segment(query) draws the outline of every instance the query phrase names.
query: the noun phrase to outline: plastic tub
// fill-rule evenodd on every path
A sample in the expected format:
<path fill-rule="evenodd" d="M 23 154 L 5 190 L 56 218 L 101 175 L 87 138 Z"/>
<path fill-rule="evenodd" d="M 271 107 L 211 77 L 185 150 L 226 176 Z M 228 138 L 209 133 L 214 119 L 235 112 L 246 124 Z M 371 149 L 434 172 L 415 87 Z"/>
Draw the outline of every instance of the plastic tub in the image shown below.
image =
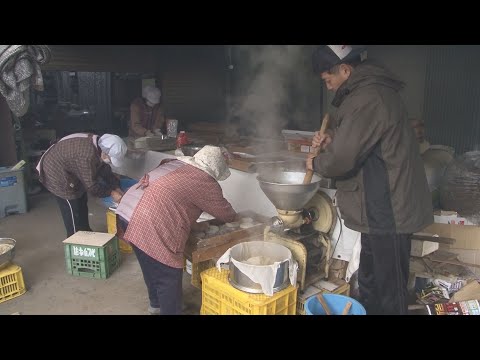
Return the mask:
<path fill-rule="evenodd" d="M 366 315 L 366 310 L 359 302 L 352 298 L 347 296 L 336 294 L 323 294 L 323 297 L 333 316 L 334 315 L 341 315 L 347 303 L 350 301 L 352 305 L 347 315 Z M 311 297 L 306 301 L 305 308 L 306 315 L 326 315 L 325 311 L 318 300 L 316 295 Z"/>

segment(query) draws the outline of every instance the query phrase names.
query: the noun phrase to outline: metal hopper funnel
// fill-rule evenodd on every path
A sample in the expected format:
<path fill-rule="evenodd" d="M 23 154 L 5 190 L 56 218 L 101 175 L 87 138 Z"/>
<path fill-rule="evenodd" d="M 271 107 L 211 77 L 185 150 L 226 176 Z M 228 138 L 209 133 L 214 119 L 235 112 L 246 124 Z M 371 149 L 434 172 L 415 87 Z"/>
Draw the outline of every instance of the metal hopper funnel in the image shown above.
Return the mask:
<path fill-rule="evenodd" d="M 304 209 L 304 207 L 315 194 L 318 190 L 320 186 L 321 177 L 314 174 L 311 183 L 307 184 L 302 184 L 305 177 L 305 172 L 283 171 L 275 171 L 270 173 L 265 173 L 257 177 L 261 189 L 277 209 L 282 210 L 296 211 Z"/>

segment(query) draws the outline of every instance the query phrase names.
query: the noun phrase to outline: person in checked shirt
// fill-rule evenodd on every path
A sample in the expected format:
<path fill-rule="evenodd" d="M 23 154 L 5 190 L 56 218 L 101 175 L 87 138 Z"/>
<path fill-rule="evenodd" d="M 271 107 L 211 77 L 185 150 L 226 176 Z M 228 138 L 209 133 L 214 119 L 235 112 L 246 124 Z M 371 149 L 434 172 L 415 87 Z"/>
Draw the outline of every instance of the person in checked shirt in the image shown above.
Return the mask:
<path fill-rule="evenodd" d="M 120 167 L 127 152 L 127 146 L 121 138 L 112 134 L 106 134 L 102 136 L 86 133 L 76 133 L 62 138 L 48 149 L 39 161 L 37 168 L 40 181 L 48 191 L 55 195 L 62 217 L 68 238 L 78 231 L 91 231 L 88 218 L 88 194 L 99 198 L 110 196 L 118 203 L 123 195 L 118 177 L 112 171 L 111 164 L 115 167 Z"/>
<path fill-rule="evenodd" d="M 128 224 L 124 237 L 132 246 L 140 265 L 148 292 L 150 302 L 148 312 L 157 315 L 179 315 L 182 311 L 182 283 L 184 260 L 184 251 L 191 229 L 200 230 L 201 224 L 196 221 L 204 211 L 222 222 L 232 222 L 238 217 L 231 205 L 223 196 L 222 190 L 218 182 L 227 179 L 231 174 L 221 148 L 207 145 L 192 157 L 184 156 L 161 165 L 144 176 L 141 181 L 126 192 L 116 211 L 121 221 Z"/>

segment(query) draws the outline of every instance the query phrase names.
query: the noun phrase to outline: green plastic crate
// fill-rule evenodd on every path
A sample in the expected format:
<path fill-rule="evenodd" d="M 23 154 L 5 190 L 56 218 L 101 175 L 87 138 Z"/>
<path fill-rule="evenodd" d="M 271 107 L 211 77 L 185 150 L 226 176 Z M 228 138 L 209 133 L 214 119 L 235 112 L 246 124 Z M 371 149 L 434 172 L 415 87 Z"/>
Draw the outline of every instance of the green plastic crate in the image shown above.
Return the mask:
<path fill-rule="evenodd" d="M 65 243 L 64 247 L 65 251 L 66 267 L 69 274 L 76 276 L 100 279 L 107 279 L 117 269 L 120 263 L 120 255 L 118 239 L 115 235 L 109 234 L 112 238 L 102 246 L 97 246 L 83 243 L 79 244 L 71 243 Z M 90 232 L 78 232 L 86 234 Z"/>

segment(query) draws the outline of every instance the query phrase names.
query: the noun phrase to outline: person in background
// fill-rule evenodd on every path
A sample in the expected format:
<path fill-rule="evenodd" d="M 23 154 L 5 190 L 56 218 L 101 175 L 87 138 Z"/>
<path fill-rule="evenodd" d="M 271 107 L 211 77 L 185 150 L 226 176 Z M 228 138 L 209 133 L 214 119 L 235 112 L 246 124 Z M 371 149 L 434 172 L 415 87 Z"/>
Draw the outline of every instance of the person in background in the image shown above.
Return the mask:
<path fill-rule="evenodd" d="M 415 136 L 417 140 L 420 150 L 420 154 L 424 154 L 429 148 L 430 147 L 430 143 L 426 140 L 425 133 L 425 126 L 423 121 L 416 118 L 410 118 L 410 123 L 415 132 Z"/>
<path fill-rule="evenodd" d="M 148 313 L 156 315 L 177 315 L 182 313 L 182 284 L 184 260 L 184 249 L 191 230 L 198 231 L 206 230 L 208 224 L 196 223 L 203 211 L 224 222 L 232 222 L 238 217 L 231 205 L 223 196 L 222 189 L 218 183 L 230 177 L 230 171 L 221 148 L 207 145 L 191 157 L 185 156 L 165 162 L 144 176 L 139 183 L 128 190 L 116 210 L 120 221 L 126 229 L 124 237 L 132 246 L 141 267 L 149 298 Z"/>
<path fill-rule="evenodd" d="M 142 91 L 142 97 L 136 99 L 131 103 L 130 110 L 130 121 L 129 136 L 136 138 L 161 134 L 163 128 L 166 120 L 163 110 L 160 104 L 161 93 L 159 89 L 150 85 L 146 85 Z"/>
<path fill-rule="evenodd" d="M 119 186 L 119 180 L 113 173 L 109 163 L 119 168 L 127 152 L 127 146 L 121 138 L 115 135 L 107 134 L 100 137 L 89 133 L 78 133 L 64 137 L 50 147 L 41 158 L 37 166 L 37 170 L 39 174 L 39 181 L 45 186 L 47 190 L 54 194 L 60 209 L 68 237 L 79 231 L 91 231 L 88 219 L 88 201 L 87 192 L 96 197 L 103 198 L 111 195 L 114 201 L 119 202 L 123 194 Z"/>
<path fill-rule="evenodd" d="M 399 93 L 404 84 L 386 69 L 367 60 L 365 48 L 346 45 L 321 45 L 313 55 L 314 71 L 321 76 L 328 90 L 336 92 L 331 105 L 337 108 L 334 116 L 336 127 L 322 135 L 317 131 L 311 145 L 324 150 L 318 156 L 307 160 L 307 168 L 316 170 L 322 176 L 335 179 L 337 188 L 336 199 L 346 226 L 361 233 L 361 249 L 358 279 L 360 300 L 369 314 L 407 314 L 408 309 L 407 290 L 412 233 L 420 231 L 433 222 L 433 212 L 430 194 L 421 157 L 415 144 L 416 140 L 410 126 L 406 110 Z"/>
<path fill-rule="evenodd" d="M 415 118 L 411 118 L 410 123 L 414 131 L 418 143 L 419 149 L 424 165 L 428 183 L 432 196 L 432 201 L 434 208 L 441 208 L 440 199 L 440 185 L 443 177 L 448 165 L 453 161 L 455 152 L 453 147 L 442 145 L 431 145 L 429 141 L 426 140 L 425 133 L 425 125 L 423 121 Z"/>

